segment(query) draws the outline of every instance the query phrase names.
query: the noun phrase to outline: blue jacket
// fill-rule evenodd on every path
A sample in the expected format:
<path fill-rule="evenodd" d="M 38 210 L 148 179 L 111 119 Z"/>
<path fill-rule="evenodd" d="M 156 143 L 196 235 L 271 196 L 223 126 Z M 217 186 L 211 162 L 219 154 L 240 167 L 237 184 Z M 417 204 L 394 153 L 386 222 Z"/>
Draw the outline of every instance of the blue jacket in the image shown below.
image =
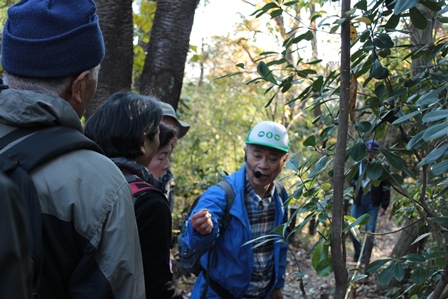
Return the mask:
<path fill-rule="evenodd" d="M 211 265 L 207 268 L 208 253 L 204 254 L 201 259 L 202 266 L 209 271 L 211 277 L 229 292 L 237 298 L 241 298 L 247 291 L 253 269 L 254 256 L 251 244 L 243 245 L 252 239 L 249 220 L 244 202 L 245 198 L 245 181 L 246 167 L 244 166 L 236 172 L 224 178 L 232 185 L 236 195 L 234 202 L 230 210 L 232 217 L 228 226 L 223 235 L 219 237 L 219 230 L 224 212 L 226 203 L 224 190 L 217 186 L 212 186 L 208 188 L 191 214 L 192 215 L 202 209 L 207 209 L 211 213 L 214 227 L 211 233 L 207 235 L 202 235 L 195 230 L 189 220 L 184 238 L 187 245 L 191 248 L 205 252 L 216 242 L 216 254 L 212 253 Z M 287 245 L 282 242 L 276 242 L 274 246 L 275 270 L 275 276 L 272 283 L 272 288 L 280 288 L 284 286 L 286 266 Z M 287 208 L 283 205 L 281 197 L 276 190 L 273 199 L 276 205 L 275 227 L 287 221 Z M 200 298 L 205 284 L 205 278 L 202 271 L 197 279 L 190 298 Z M 209 285 L 206 298 L 220 298 Z"/>

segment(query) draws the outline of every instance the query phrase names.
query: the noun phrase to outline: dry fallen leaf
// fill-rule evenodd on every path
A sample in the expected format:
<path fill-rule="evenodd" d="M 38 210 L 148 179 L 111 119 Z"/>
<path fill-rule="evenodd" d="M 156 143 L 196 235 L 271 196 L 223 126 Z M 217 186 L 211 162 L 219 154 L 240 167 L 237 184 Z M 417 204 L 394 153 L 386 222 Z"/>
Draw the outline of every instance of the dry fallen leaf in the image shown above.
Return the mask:
<path fill-rule="evenodd" d="M 351 42 L 355 42 L 357 39 L 358 35 L 355 27 L 351 21 L 350 23 L 350 40 Z"/>

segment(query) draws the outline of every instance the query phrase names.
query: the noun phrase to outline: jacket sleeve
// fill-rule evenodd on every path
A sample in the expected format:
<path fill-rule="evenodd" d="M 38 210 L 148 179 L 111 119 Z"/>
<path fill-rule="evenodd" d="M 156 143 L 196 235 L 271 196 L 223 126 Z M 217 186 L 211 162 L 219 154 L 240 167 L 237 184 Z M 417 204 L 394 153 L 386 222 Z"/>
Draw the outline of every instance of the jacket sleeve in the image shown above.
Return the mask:
<path fill-rule="evenodd" d="M 103 224 L 101 236 L 101 241 L 98 245 L 96 256 L 100 268 L 105 276 L 109 281 L 111 289 L 115 299 L 140 298 L 145 298 L 144 279 L 141 252 L 132 196 L 128 184 L 124 180 L 124 185 L 119 191 Z"/>
<path fill-rule="evenodd" d="M 225 194 L 224 190 L 219 187 L 214 185 L 207 189 L 201 197 L 192 212 L 187 222 L 184 240 L 188 247 L 192 249 L 199 250 L 204 253 L 214 244 L 219 235 L 219 231 L 226 204 Z M 191 220 L 192 215 L 203 209 L 207 209 L 212 216 L 213 228 L 212 232 L 207 235 L 203 235 L 196 231 L 191 224 L 190 220 Z"/>
<path fill-rule="evenodd" d="M 171 213 L 167 202 L 164 196 L 156 192 L 150 191 L 136 201 L 135 210 L 139 232 L 143 260 L 145 279 L 146 298 L 169 299 L 182 299 L 181 295 L 174 286 L 173 281 L 173 275 L 171 271 L 170 252 L 172 241 L 172 222 Z"/>
<path fill-rule="evenodd" d="M 282 242 L 279 242 L 275 244 L 280 247 L 279 248 L 279 261 L 277 279 L 276 283 L 274 287 L 275 288 L 283 288 L 285 284 L 286 273 L 287 253 L 287 249 L 288 249 L 287 245 Z M 288 223 L 288 204 L 287 206 L 288 195 L 284 187 L 281 188 L 282 195 L 280 199 L 283 204 L 283 206 L 278 210 L 283 211 L 283 219 L 282 223 Z"/>

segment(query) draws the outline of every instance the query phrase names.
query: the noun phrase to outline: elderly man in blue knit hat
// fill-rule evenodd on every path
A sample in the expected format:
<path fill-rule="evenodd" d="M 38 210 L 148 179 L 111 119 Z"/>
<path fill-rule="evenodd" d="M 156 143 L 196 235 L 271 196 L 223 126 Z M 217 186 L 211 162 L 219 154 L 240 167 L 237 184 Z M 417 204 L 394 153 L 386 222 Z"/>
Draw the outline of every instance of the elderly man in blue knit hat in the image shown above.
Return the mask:
<path fill-rule="evenodd" d="M 69 152 L 42 165 L 30 173 L 39 196 L 42 217 L 43 263 L 39 289 L 33 291 L 42 298 L 144 298 L 144 280 L 140 247 L 131 194 L 128 184 L 119 170 L 108 158 L 91 150 L 83 149 Z M 83 132 L 80 119 L 96 90 L 99 66 L 105 55 L 104 40 L 99 26 L 95 3 L 89 0 L 22 0 L 9 8 L 7 20 L 3 30 L 1 63 L 5 72 L 4 83 L 10 87 L 0 93 L 0 137 L 21 128 L 44 128 L 62 126 Z M 31 138 L 27 134 L 24 139 Z"/>
<path fill-rule="evenodd" d="M 359 189 L 352 205 L 351 214 L 354 218 L 358 218 L 364 214 L 370 214 L 370 221 L 365 226 L 366 231 L 375 233 L 378 215 L 383 216 L 389 205 L 390 201 L 390 190 L 388 182 L 384 179 L 377 187 L 372 183 L 366 174 L 365 171 L 372 160 L 375 157 L 380 153 L 380 144 L 375 140 L 369 140 L 365 142 L 367 157 L 358 164 L 358 171 L 355 176 L 351 179 L 350 184 L 356 190 L 358 182 L 361 179 Z M 361 255 L 361 245 L 359 241 L 351 235 L 351 237 L 354 247 L 354 261 L 357 262 L 361 256 L 361 262 L 364 263 L 366 258 L 366 251 L 365 248 Z M 373 246 L 374 238 L 371 238 L 370 250 Z"/>

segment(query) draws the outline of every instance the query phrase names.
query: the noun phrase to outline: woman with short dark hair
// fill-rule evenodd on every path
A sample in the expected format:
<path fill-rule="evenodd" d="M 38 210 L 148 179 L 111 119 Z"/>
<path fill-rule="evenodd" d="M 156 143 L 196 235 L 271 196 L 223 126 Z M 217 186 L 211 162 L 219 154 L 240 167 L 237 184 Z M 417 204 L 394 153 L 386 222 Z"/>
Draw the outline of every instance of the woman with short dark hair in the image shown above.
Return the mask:
<path fill-rule="evenodd" d="M 85 135 L 98 143 L 105 153 L 122 171 L 131 186 L 145 186 L 137 193 L 133 192 L 135 212 L 139 233 L 144 269 L 146 294 L 146 298 L 170 298 L 181 299 L 182 297 L 175 289 L 172 282 L 173 277 L 170 264 L 170 251 L 172 243 L 172 221 L 171 214 L 166 197 L 156 187 L 152 186 L 152 176 L 146 167 L 150 162 L 159 148 L 159 127 L 162 117 L 162 111 L 156 98 L 125 91 L 121 91 L 108 98 L 87 121 L 85 128 Z"/>

